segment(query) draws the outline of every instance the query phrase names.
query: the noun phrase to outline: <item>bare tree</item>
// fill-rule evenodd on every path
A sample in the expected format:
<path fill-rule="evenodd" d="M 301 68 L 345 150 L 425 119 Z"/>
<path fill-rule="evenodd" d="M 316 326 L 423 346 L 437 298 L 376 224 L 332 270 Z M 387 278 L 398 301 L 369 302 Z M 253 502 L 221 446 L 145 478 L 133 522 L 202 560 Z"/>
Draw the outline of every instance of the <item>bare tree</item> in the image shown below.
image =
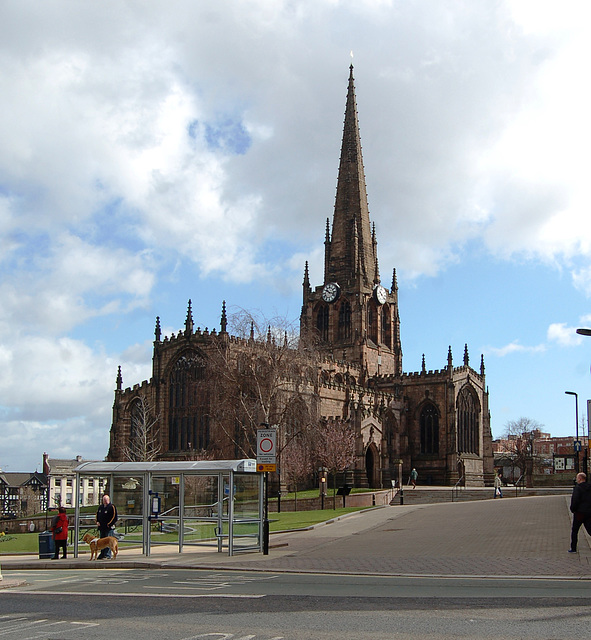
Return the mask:
<path fill-rule="evenodd" d="M 300 437 L 296 437 L 283 449 L 281 457 L 281 463 L 282 475 L 287 481 L 293 485 L 295 494 L 295 511 L 297 511 L 297 494 L 298 488 L 308 482 L 312 474 L 314 466 L 312 455 L 312 451 L 309 440 L 302 434 Z"/>
<path fill-rule="evenodd" d="M 526 417 L 522 417 L 517 420 L 506 422 L 503 443 L 503 448 L 506 453 L 506 458 L 513 468 L 518 467 L 521 477 L 525 474 L 528 468 L 528 462 L 533 461 L 535 454 L 534 443 L 536 431 L 540 431 L 543 426 L 534 420 Z"/>
<path fill-rule="evenodd" d="M 131 430 L 129 443 L 124 449 L 124 458 L 129 461 L 152 461 L 156 459 L 161 449 L 158 439 L 158 428 L 159 416 L 154 416 L 151 405 L 144 395 L 140 395 L 134 401 L 131 414 Z"/>
<path fill-rule="evenodd" d="M 331 419 L 321 421 L 316 431 L 315 448 L 316 457 L 321 466 L 327 469 L 333 476 L 333 507 L 336 508 L 336 477 L 337 473 L 344 471 L 355 462 L 355 432 L 349 421 L 340 419 Z"/>
<path fill-rule="evenodd" d="M 209 380 L 212 390 L 212 417 L 215 425 L 223 431 L 234 456 L 255 457 L 256 431 L 262 425 L 278 427 L 278 455 L 294 436 L 309 427 L 314 409 L 314 386 L 318 373 L 315 360 L 315 351 L 303 347 L 293 329 L 284 319 L 276 318 L 269 320 L 257 317 L 244 310 L 231 316 L 230 321 L 235 337 L 220 338 L 215 351 L 208 353 Z"/>

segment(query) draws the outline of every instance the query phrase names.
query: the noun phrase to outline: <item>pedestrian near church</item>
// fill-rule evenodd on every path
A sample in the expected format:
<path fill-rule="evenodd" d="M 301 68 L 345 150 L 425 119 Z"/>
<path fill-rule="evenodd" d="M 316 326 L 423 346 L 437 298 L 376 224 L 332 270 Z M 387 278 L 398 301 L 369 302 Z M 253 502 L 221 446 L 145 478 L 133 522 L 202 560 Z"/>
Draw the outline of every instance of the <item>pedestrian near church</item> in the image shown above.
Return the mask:
<path fill-rule="evenodd" d="M 417 468 L 413 468 L 410 475 L 410 484 L 412 484 L 413 488 L 415 488 L 418 477 L 418 473 L 416 469 Z"/>
<path fill-rule="evenodd" d="M 503 497 L 502 492 L 502 481 L 500 476 L 498 473 L 495 475 L 494 482 L 494 498 L 498 498 L 497 497 L 501 498 Z"/>
<path fill-rule="evenodd" d="M 578 534 L 582 524 L 586 530 L 591 536 L 591 484 L 587 482 L 587 478 L 586 474 L 581 472 L 577 474 L 575 487 L 574 487 L 571 499 L 570 510 L 573 514 L 573 519 L 571 535 L 571 544 L 569 552 L 574 554 L 577 550 Z"/>
<path fill-rule="evenodd" d="M 114 531 L 117 518 L 117 510 L 114 504 L 111 503 L 109 495 L 105 494 L 102 499 L 102 503 L 97 510 L 96 519 L 96 523 L 100 533 L 100 537 L 103 538 L 110 535 L 114 537 Z M 112 557 L 110 548 L 105 547 L 98 557 L 99 560 Z"/>
<path fill-rule="evenodd" d="M 51 528 L 53 536 L 55 549 L 54 555 L 51 559 L 58 559 L 60 549 L 62 549 L 62 559 L 67 559 L 68 520 L 65 507 L 60 506 L 58 510 L 58 514 L 53 518 Z"/>

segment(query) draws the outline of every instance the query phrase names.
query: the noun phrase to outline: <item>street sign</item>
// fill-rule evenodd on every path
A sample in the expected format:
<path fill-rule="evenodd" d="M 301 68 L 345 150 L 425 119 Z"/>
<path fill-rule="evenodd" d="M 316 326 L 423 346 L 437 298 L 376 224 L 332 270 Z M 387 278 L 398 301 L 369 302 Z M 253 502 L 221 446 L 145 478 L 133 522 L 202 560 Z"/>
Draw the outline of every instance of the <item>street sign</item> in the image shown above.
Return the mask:
<path fill-rule="evenodd" d="M 580 452 L 582 448 L 582 444 L 580 440 L 575 440 L 574 443 L 574 451 L 576 452 Z"/>
<path fill-rule="evenodd" d="M 257 429 L 257 455 L 256 459 L 257 465 L 276 465 L 276 436 L 277 430 L 273 428 Z"/>
<path fill-rule="evenodd" d="M 276 472 L 276 469 L 277 465 L 275 464 L 257 464 L 257 471 L 262 472 Z"/>

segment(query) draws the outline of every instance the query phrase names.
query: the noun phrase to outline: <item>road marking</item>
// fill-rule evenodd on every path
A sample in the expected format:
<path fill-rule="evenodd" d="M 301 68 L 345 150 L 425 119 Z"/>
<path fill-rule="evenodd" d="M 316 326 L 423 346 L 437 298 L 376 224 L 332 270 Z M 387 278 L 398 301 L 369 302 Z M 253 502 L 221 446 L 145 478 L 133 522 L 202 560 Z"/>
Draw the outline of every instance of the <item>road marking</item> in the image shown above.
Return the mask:
<path fill-rule="evenodd" d="M 266 597 L 265 594 L 253 595 L 231 594 L 166 594 L 140 593 L 120 593 L 112 594 L 85 592 L 83 597 L 98 597 L 104 598 L 109 597 L 119 598 L 123 597 L 180 598 L 217 598 L 258 599 Z M 13 589 L 0 591 L 0 599 L 3 592 L 17 593 L 21 595 L 60 595 L 72 597 L 77 596 L 82 597 L 82 595 L 75 592 L 67 591 L 40 591 L 42 590 L 28 591 L 22 590 L 18 588 L 11 588 Z"/>
<path fill-rule="evenodd" d="M 22 640 L 33 640 L 37 638 L 47 638 L 46 630 L 51 627 L 60 627 L 60 634 L 64 634 L 86 628 L 99 626 L 99 623 L 82 622 L 61 620 L 55 621 L 51 621 L 47 619 L 35 619 L 24 617 L 20 617 L 0 616 L 0 636 L 10 636 L 16 633 L 28 632 L 33 633 Z M 71 629 L 67 628 L 68 625 L 77 626 Z"/>

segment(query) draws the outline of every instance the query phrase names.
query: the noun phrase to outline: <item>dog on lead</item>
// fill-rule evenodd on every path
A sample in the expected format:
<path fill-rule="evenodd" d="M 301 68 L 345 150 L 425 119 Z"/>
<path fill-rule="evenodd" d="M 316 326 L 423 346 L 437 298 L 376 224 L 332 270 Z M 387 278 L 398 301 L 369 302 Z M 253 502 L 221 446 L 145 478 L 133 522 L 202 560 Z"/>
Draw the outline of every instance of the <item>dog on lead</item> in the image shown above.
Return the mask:
<path fill-rule="evenodd" d="M 111 536 L 99 538 L 87 532 L 83 537 L 82 540 L 90 545 L 91 553 L 90 561 L 97 559 L 98 552 L 107 547 L 111 549 L 113 558 L 114 560 L 117 556 L 118 552 L 118 543 L 117 539 Z"/>

